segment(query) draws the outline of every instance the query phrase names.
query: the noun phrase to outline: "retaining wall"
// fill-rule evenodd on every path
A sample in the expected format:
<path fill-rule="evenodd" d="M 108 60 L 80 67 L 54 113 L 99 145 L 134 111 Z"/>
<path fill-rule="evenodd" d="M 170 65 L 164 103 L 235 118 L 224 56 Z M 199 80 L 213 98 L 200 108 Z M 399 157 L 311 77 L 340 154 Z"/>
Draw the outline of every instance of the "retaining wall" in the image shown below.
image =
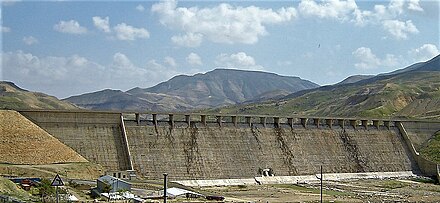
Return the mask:
<path fill-rule="evenodd" d="M 20 111 L 20 113 L 43 129 L 80 154 L 89 161 L 100 164 L 108 170 L 127 170 L 131 169 L 121 126 L 121 114 L 109 112 L 73 112 L 51 111 Z"/>
<path fill-rule="evenodd" d="M 424 175 L 432 177 L 437 178 L 438 181 L 440 181 L 440 165 L 437 164 L 431 161 L 426 159 L 420 155 L 416 148 L 411 141 L 408 133 L 405 126 L 404 126 L 403 122 L 396 122 L 396 124 L 401 133 L 408 148 L 409 149 L 412 156 L 415 160 L 421 171 Z"/>
<path fill-rule="evenodd" d="M 440 121 L 401 121 L 401 122 L 405 128 L 406 131 L 411 142 L 414 146 L 416 150 L 420 150 L 434 134 L 438 131 L 440 131 Z"/>

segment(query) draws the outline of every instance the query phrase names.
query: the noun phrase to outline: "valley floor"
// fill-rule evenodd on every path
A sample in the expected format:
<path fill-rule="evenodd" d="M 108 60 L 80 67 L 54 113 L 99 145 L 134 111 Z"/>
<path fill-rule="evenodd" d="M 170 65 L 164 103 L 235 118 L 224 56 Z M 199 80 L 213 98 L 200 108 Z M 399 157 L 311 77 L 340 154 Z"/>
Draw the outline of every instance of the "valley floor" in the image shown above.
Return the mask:
<path fill-rule="evenodd" d="M 324 202 L 440 202 L 440 185 L 432 183 L 427 183 L 420 179 L 409 179 L 403 180 L 390 179 L 386 180 L 367 180 L 345 181 L 325 181 L 323 188 L 323 198 Z M 304 184 L 296 185 L 270 185 L 248 186 L 220 187 L 204 188 L 203 191 L 225 196 L 227 201 L 234 202 L 320 202 L 320 184 Z"/>

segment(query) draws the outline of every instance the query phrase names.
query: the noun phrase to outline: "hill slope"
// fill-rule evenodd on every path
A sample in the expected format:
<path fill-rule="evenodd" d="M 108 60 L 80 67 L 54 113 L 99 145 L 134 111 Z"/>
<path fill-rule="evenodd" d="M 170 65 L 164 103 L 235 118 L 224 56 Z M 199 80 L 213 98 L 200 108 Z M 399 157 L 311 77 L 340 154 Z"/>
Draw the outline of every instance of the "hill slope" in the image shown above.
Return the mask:
<path fill-rule="evenodd" d="M 318 85 L 309 81 L 294 77 L 281 76 L 277 74 L 253 71 L 248 71 L 225 69 L 217 69 L 203 74 L 198 74 L 191 76 L 181 75 L 159 84 L 153 87 L 144 89 L 136 88 L 130 90 L 126 92 L 106 90 L 67 98 L 66 100 L 86 108 L 93 109 L 141 110 L 164 111 L 183 111 L 192 110 L 198 108 L 209 108 L 240 103 L 258 96 L 264 93 L 277 90 L 287 91 L 289 94 L 298 91 L 318 87 Z"/>
<path fill-rule="evenodd" d="M 136 94 L 132 94 L 118 90 L 113 90 L 108 89 L 100 91 L 76 96 L 69 97 L 65 100 L 87 109 L 114 110 L 147 110 L 170 111 L 174 111 L 182 109 L 190 109 L 193 107 L 185 102 L 185 101 L 178 97 L 165 94 L 144 92 L 140 92 Z"/>
<path fill-rule="evenodd" d="M 65 145 L 30 121 L 16 111 L 9 111 L 1 110 L 0 113 L 0 137 L 0 161 L 1 163 L 20 164 L 47 164 L 54 163 L 77 162 L 86 162 L 88 161 L 72 149 Z"/>
<path fill-rule="evenodd" d="M 58 100 L 56 97 L 50 96 L 42 93 L 36 92 L 31 92 L 20 88 L 13 83 L 12 82 L 0 81 L 0 109 L 12 109 L 16 110 L 25 109 L 79 109 L 78 107 L 68 102 Z"/>
<path fill-rule="evenodd" d="M 403 70 L 393 74 L 379 75 L 375 77 L 358 81 L 354 83 L 332 85 L 298 92 L 276 101 L 257 104 L 234 106 L 213 110 L 220 113 L 257 114 L 293 115 L 298 114 L 303 115 L 326 116 L 363 117 L 404 117 L 427 118 L 440 118 L 440 57 L 438 56 L 429 61 L 411 66 L 409 70 Z"/>

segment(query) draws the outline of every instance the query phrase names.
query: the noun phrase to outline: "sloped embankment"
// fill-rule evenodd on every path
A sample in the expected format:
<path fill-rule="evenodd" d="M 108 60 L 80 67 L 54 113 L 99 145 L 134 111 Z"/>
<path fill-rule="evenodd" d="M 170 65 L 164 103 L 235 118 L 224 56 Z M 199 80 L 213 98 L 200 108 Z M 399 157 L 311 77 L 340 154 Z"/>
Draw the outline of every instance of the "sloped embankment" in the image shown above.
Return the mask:
<path fill-rule="evenodd" d="M 87 160 L 70 148 L 21 115 L 17 112 L 13 111 L 0 111 L 0 162 L 14 164 L 48 164 L 55 163 L 78 162 L 87 162 Z"/>

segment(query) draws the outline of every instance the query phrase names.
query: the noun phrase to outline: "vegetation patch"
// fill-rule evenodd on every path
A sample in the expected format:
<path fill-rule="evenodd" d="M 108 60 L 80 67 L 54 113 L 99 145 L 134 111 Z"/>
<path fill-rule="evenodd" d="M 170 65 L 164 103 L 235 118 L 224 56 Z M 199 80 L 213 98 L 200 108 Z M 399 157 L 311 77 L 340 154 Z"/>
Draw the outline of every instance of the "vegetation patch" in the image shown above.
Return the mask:
<path fill-rule="evenodd" d="M 386 180 L 388 181 L 384 181 L 377 185 L 375 186 L 382 188 L 390 189 L 394 189 L 406 187 L 410 185 L 410 183 L 403 182 L 396 180 Z"/>
<path fill-rule="evenodd" d="M 437 132 L 428 142 L 426 146 L 421 149 L 420 152 L 422 155 L 423 156 L 429 160 L 434 162 L 438 164 L 440 164 L 440 132 Z"/>
<path fill-rule="evenodd" d="M 11 181 L 7 179 L 0 177 L 0 194 L 10 196 L 10 197 L 14 197 L 19 199 L 23 199 L 27 200 L 31 198 L 31 195 L 19 187 Z"/>

